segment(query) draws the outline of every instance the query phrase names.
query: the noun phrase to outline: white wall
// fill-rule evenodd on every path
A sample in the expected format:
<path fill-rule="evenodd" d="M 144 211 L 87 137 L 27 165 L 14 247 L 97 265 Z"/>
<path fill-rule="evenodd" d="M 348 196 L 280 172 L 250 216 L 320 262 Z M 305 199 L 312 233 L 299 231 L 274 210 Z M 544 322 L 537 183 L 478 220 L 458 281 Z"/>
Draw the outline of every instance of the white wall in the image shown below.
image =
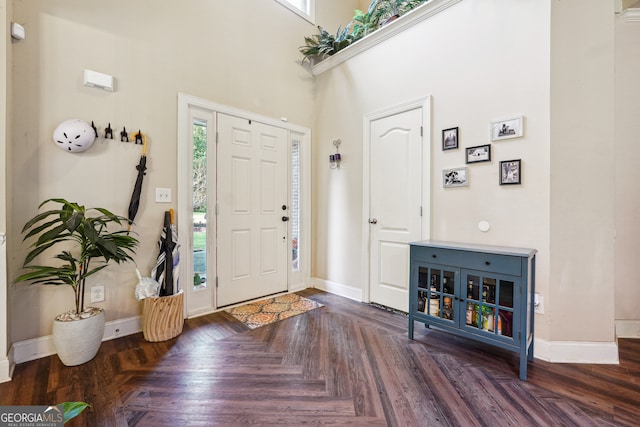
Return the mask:
<path fill-rule="evenodd" d="M 107 2 L 96 0 L 31 0 L 27 2 L 15 2 L 14 19 L 26 27 L 27 39 L 22 43 L 13 45 L 14 88 L 12 145 L 15 149 L 9 163 L 13 184 L 9 190 L 9 277 L 16 277 L 26 251 L 20 237 L 20 230 L 26 219 L 34 215 L 38 204 L 48 197 L 64 197 L 91 206 L 101 206 L 126 215 L 141 147 L 126 143 L 97 141 L 91 149 L 82 154 L 69 154 L 55 147 L 50 135 L 60 122 L 72 118 L 94 121 L 102 130 L 108 123 L 119 132 L 124 125 L 129 132 L 140 129 L 149 136 L 148 165 L 140 207 L 134 228 L 142 242 L 135 261 L 143 274 L 148 274 L 155 260 L 164 211 L 175 206 L 179 190 L 176 185 L 176 139 L 177 93 L 182 92 L 273 118 L 287 117 L 291 123 L 312 127 L 313 79 L 300 63 L 298 48 L 315 27 L 274 1 L 191 0 L 185 3 L 168 0 L 115 0 Z M 49 335 L 53 316 L 72 307 L 71 289 L 19 285 L 10 291 L 11 342 Z M 133 292 L 137 281 L 133 263 L 117 268 L 110 268 L 91 282 L 107 285 L 105 307 L 108 320 L 127 318 L 141 313 Z M 85 68 L 113 75 L 116 79 L 116 91 L 112 93 L 82 86 L 82 73 Z M 173 204 L 156 204 L 153 196 L 155 187 L 167 187 L 173 190 Z"/>
<path fill-rule="evenodd" d="M 426 95 L 432 95 L 431 173 L 429 185 L 432 193 L 432 239 L 530 247 L 538 249 L 537 287 L 543 294 L 549 290 L 549 186 L 549 5 L 535 0 L 512 2 L 507 0 L 485 1 L 466 0 L 320 75 L 317 79 L 316 98 L 314 193 L 315 218 L 314 222 L 315 262 L 311 274 L 328 282 L 360 290 L 367 285 L 362 282 L 362 224 L 367 214 L 362 211 L 363 115 Z M 492 162 L 469 165 L 470 185 L 465 188 L 442 189 L 441 169 L 465 165 L 464 147 L 489 144 L 489 121 L 515 114 L 525 115 L 524 137 L 492 143 Z M 498 186 L 498 161 L 510 159 L 523 159 L 523 184 L 519 186 Z M 456 126 L 460 129 L 460 150 L 442 152 L 441 147 L 441 130 Z M 343 161 L 340 169 L 330 170 L 326 158 L 333 150 L 331 140 L 342 138 Z M 491 230 L 483 234 L 476 226 L 481 219 L 491 223 Z M 542 316 L 537 325 L 543 336 L 548 325 Z"/>
<path fill-rule="evenodd" d="M 571 0 L 551 3 L 551 102 L 550 106 L 551 126 L 551 206 L 550 255 L 552 260 L 549 279 L 550 285 L 546 303 L 554 323 L 548 338 L 554 341 L 614 342 L 614 271 L 613 267 L 614 247 L 614 45 L 614 17 L 613 2 Z"/>
<path fill-rule="evenodd" d="M 638 283 L 636 266 L 640 256 L 640 173 L 635 156 L 640 140 L 640 102 L 640 55 L 638 55 L 638 43 L 640 39 L 640 21 L 628 21 L 624 16 L 615 18 L 615 37 L 616 41 L 615 54 L 615 155 L 615 219 L 616 225 L 615 256 L 615 276 L 616 284 L 615 305 L 616 319 L 631 328 L 621 333 L 627 336 L 640 337 L 640 287 Z"/>

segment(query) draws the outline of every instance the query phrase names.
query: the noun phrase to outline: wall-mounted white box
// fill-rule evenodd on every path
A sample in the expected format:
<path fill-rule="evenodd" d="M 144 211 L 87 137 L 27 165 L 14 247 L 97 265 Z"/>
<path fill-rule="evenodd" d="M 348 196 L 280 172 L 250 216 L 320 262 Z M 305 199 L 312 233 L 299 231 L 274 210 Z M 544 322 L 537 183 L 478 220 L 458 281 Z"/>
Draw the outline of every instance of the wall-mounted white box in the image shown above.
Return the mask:
<path fill-rule="evenodd" d="M 101 88 L 107 91 L 114 92 L 114 80 L 113 76 L 109 75 L 86 69 L 84 71 L 84 85 L 90 87 L 94 87 Z"/>
<path fill-rule="evenodd" d="M 23 26 L 19 24 L 14 22 L 15 23 L 12 23 L 10 28 L 11 33 L 11 37 L 17 40 L 24 40 L 26 36 L 26 32 L 24 27 Z"/>

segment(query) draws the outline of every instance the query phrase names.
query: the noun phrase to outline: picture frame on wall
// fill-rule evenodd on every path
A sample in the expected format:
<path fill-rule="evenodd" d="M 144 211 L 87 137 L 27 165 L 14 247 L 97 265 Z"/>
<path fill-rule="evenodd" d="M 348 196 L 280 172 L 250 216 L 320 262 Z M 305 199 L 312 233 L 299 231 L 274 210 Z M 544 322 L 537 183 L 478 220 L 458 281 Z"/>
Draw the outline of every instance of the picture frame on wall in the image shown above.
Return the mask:
<path fill-rule="evenodd" d="M 474 163 L 487 162 L 491 161 L 491 147 L 489 143 L 485 145 L 470 147 L 466 148 L 466 164 Z"/>
<path fill-rule="evenodd" d="M 443 188 L 459 187 L 463 187 L 468 186 L 468 171 L 466 167 L 460 167 L 458 168 L 444 169 L 442 174 L 443 180 Z"/>
<path fill-rule="evenodd" d="M 514 160 L 508 160 L 500 162 L 500 170 L 499 174 L 500 178 L 500 185 L 517 185 L 521 184 L 521 159 Z"/>
<path fill-rule="evenodd" d="M 458 131 L 458 127 L 451 128 L 442 130 L 442 147 L 443 151 L 446 150 L 457 149 L 459 145 Z"/>
<path fill-rule="evenodd" d="M 508 118 L 490 122 L 490 137 L 491 141 L 497 141 L 506 139 L 522 137 L 523 135 L 523 116 L 515 116 Z"/>

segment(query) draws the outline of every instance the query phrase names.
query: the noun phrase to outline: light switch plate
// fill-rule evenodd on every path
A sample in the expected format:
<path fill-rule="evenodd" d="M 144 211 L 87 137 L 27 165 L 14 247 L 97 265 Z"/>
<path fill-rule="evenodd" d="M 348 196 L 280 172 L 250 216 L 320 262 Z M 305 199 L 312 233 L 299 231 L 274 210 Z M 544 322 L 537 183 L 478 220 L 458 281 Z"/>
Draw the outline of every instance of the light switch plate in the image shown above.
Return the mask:
<path fill-rule="evenodd" d="M 157 188 L 155 189 L 156 193 L 156 202 L 159 203 L 171 203 L 172 201 L 172 195 L 171 188 Z"/>

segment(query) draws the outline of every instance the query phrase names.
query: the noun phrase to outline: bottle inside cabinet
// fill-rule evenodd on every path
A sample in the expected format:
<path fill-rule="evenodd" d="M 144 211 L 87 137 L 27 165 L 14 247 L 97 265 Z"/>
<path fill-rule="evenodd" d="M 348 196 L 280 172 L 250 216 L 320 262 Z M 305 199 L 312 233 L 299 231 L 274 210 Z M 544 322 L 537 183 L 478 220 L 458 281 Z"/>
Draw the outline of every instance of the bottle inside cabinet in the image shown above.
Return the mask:
<path fill-rule="evenodd" d="M 429 278 L 428 269 L 423 267 L 418 267 L 418 294 L 417 307 L 419 312 L 427 312 L 427 305 L 429 284 L 428 279 Z"/>
<path fill-rule="evenodd" d="M 454 272 L 446 271 L 442 271 L 442 291 L 443 295 L 442 306 L 442 318 L 449 320 L 454 320 L 455 316 L 454 294 L 455 274 Z"/>
<path fill-rule="evenodd" d="M 465 323 L 467 326 L 495 334 L 507 336 L 512 336 L 513 322 L 513 297 L 514 283 L 510 281 L 501 280 L 491 277 L 484 277 L 471 274 L 467 276 L 466 297 L 465 308 L 466 306 Z"/>
<path fill-rule="evenodd" d="M 430 282 L 429 295 L 429 306 L 426 312 L 430 315 L 438 317 L 440 316 L 440 307 L 441 285 L 441 279 L 440 281 L 441 272 L 438 270 L 432 270 Z"/>

